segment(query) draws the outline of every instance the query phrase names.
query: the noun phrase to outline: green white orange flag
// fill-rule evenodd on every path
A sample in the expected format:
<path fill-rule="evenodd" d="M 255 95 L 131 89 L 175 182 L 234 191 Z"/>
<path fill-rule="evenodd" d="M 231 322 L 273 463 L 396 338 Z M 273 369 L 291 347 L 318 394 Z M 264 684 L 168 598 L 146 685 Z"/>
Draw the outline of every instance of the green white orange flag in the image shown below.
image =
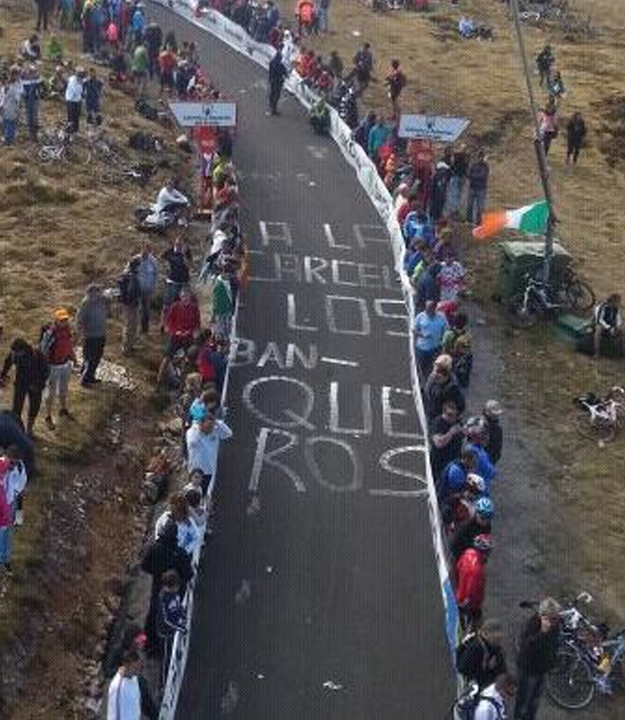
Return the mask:
<path fill-rule="evenodd" d="M 540 235 L 546 232 L 549 215 L 549 207 L 547 201 L 541 201 L 516 209 L 487 212 L 483 214 L 481 224 L 473 230 L 473 237 L 479 240 L 487 239 L 506 229 L 513 229 L 528 234 Z"/>

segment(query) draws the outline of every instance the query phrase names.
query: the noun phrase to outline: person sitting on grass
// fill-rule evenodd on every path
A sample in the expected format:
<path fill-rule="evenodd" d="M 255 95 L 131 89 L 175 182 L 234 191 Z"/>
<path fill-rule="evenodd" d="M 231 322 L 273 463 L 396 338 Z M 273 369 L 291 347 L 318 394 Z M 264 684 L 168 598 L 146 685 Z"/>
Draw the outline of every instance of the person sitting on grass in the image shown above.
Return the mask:
<path fill-rule="evenodd" d="M 331 121 L 330 113 L 326 102 L 322 97 L 311 109 L 309 117 L 310 123 L 316 134 L 321 135 L 327 135 L 330 129 Z"/>
<path fill-rule="evenodd" d="M 22 43 L 21 53 L 24 59 L 31 61 L 37 61 L 41 59 L 41 47 L 38 35 L 35 33 L 25 40 L 23 44 Z"/>
<path fill-rule="evenodd" d="M 461 37 L 465 39 L 469 39 L 475 37 L 475 24 L 473 20 L 465 16 L 462 16 L 459 21 L 458 26 L 458 31 Z"/>

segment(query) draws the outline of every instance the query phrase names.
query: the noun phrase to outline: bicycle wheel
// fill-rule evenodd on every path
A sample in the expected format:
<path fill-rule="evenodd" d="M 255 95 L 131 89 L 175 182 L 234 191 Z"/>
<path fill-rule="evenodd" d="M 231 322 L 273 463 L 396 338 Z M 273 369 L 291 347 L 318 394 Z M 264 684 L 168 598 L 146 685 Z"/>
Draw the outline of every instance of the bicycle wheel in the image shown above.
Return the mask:
<path fill-rule="evenodd" d="M 540 311 L 535 302 L 530 298 L 526 304 L 524 301 L 524 296 L 520 295 L 511 299 L 507 312 L 508 320 L 512 326 L 523 329 L 531 327 L 536 324 L 539 318 Z"/>
<path fill-rule="evenodd" d="M 66 148 L 65 157 L 70 163 L 81 165 L 86 165 L 90 163 L 91 159 L 91 151 L 87 148 L 74 144 L 72 144 Z"/>
<path fill-rule="evenodd" d="M 559 706 L 571 710 L 584 708 L 592 701 L 595 690 L 592 671 L 580 655 L 572 649 L 566 648 L 558 651 L 556 666 L 546 675 L 545 686 L 549 696 Z"/>
<path fill-rule="evenodd" d="M 574 310 L 587 311 L 594 307 L 596 300 L 594 292 L 589 285 L 582 281 L 575 279 L 571 284 L 566 287 L 565 292 L 568 305 Z"/>
<path fill-rule="evenodd" d="M 616 434 L 617 429 L 617 425 L 605 418 L 596 417 L 591 421 L 591 415 L 586 409 L 580 409 L 576 417 L 576 424 L 579 434 L 583 437 L 587 439 L 605 443 L 613 440 Z"/>
<path fill-rule="evenodd" d="M 51 145 L 52 146 L 43 146 L 39 148 L 37 155 L 40 160 L 45 163 L 53 162 L 59 160 L 60 158 L 59 148 Z"/>

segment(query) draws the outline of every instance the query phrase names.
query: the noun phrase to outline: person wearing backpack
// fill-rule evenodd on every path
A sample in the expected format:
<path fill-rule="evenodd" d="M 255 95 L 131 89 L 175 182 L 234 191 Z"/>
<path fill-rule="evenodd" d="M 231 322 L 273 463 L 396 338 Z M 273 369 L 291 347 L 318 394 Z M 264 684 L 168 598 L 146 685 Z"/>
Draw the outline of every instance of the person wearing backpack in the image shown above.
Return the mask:
<path fill-rule="evenodd" d="M 128 264 L 127 268 L 120 277 L 118 283 L 120 301 L 124 309 L 124 325 L 122 333 L 122 355 L 128 355 L 134 351 L 137 337 L 140 316 L 141 294 L 141 288 L 138 274 L 140 263 L 140 257 L 133 257 Z"/>
<path fill-rule="evenodd" d="M 46 401 L 45 400 L 46 412 L 45 423 L 50 430 L 54 430 L 55 426 L 52 415 L 55 398 L 59 399 L 59 416 L 69 419 L 74 419 L 67 407 L 67 401 L 69 384 L 73 367 L 76 363 L 73 334 L 69 322 L 70 317 L 68 311 L 64 308 L 56 309 L 54 322 L 43 327 L 40 342 L 40 349 L 48 362 L 49 372 Z"/>
<path fill-rule="evenodd" d="M 483 690 L 479 696 L 479 701 L 474 711 L 473 720 L 505 720 L 508 716 L 506 711 L 506 707 L 516 692 L 517 684 L 515 678 L 505 673 L 498 676 L 495 682 Z"/>
<path fill-rule="evenodd" d="M 493 619 L 488 619 L 475 632 L 467 635 L 457 649 L 456 654 L 456 668 L 459 674 L 468 682 L 476 682 L 480 690 L 492 685 L 500 675 L 506 672 L 506 661 L 502 646 L 503 630 L 500 622 Z"/>

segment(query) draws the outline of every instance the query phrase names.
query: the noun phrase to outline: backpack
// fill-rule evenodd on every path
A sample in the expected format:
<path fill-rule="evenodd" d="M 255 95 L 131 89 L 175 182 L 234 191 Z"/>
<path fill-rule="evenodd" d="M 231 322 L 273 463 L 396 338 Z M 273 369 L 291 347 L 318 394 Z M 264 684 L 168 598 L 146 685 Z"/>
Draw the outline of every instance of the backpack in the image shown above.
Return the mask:
<path fill-rule="evenodd" d="M 140 287 L 137 277 L 129 272 L 125 272 L 118 278 L 119 299 L 122 304 L 127 305 L 131 305 L 136 302 L 140 295 Z"/>
<path fill-rule="evenodd" d="M 50 322 L 41 326 L 39 340 L 39 348 L 45 359 L 48 359 L 56 341 L 56 336 L 54 330 L 54 324 Z"/>
<path fill-rule="evenodd" d="M 477 709 L 482 700 L 489 702 L 496 710 L 497 714 L 497 720 L 503 720 L 503 716 L 499 704 L 492 698 L 482 696 L 477 685 L 478 684 L 472 683 L 465 692 L 456 702 L 453 707 L 452 716 L 453 720 L 473 720 Z"/>
<path fill-rule="evenodd" d="M 145 118 L 152 121 L 157 121 L 159 116 L 158 110 L 154 106 L 150 104 L 144 99 L 139 99 L 135 104 L 135 108 L 138 113 Z"/>

